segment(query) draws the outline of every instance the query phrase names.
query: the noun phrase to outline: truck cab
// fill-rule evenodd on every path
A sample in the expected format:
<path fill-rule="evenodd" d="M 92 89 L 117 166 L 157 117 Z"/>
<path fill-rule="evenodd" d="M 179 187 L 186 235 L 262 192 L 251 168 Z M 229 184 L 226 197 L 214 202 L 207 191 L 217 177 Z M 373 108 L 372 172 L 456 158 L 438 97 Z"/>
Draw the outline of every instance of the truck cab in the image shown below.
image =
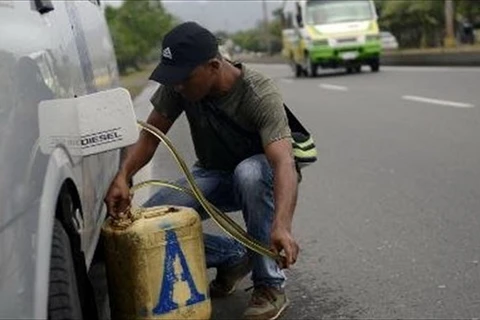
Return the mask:
<path fill-rule="evenodd" d="M 368 65 L 373 72 L 378 72 L 380 68 L 381 45 L 377 20 L 377 14 L 373 0 L 303 0 L 299 1 L 284 1 L 283 16 L 283 47 L 282 54 L 292 67 L 297 78 L 303 75 L 316 76 L 319 68 L 326 69 L 346 68 L 347 72 L 361 71 L 361 65 Z"/>

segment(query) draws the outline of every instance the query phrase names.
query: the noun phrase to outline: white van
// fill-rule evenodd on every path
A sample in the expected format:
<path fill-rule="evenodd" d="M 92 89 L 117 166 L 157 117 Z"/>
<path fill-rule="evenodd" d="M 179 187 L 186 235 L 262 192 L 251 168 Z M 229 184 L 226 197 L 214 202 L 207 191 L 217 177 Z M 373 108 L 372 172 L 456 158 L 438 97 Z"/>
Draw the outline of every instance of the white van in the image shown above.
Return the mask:
<path fill-rule="evenodd" d="M 46 100 L 77 97 L 119 86 L 118 72 L 112 42 L 99 0 L 54 1 L 46 0 L 0 0 L 0 319 L 95 319 L 93 297 L 87 275 L 98 241 L 101 227 L 106 215 L 103 199 L 109 184 L 118 169 L 120 154 L 118 150 L 82 157 L 70 155 L 68 149 L 59 145 L 48 156 L 39 151 L 38 104 Z M 56 126 L 56 119 L 52 116 L 51 125 Z"/>

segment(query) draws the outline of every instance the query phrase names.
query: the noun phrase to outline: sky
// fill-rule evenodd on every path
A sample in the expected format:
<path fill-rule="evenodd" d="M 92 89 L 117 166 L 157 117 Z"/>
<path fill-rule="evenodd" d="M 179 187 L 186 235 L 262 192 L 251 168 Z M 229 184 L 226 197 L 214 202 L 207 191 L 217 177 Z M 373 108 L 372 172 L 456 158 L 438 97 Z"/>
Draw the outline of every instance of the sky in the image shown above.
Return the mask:
<path fill-rule="evenodd" d="M 233 32 L 254 27 L 259 20 L 263 19 L 263 8 L 261 0 L 167 0 L 163 0 L 162 2 L 168 11 L 179 18 L 184 21 L 191 20 L 195 21 L 214 32 L 222 30 L 229 32 Z M 267 11 L 270 17 L 273 10 L 281 5 L 282 0 L 267 0 Z M 104 3 L 116 6 L 121 4 L 122 0 L 103 0 Z"/>

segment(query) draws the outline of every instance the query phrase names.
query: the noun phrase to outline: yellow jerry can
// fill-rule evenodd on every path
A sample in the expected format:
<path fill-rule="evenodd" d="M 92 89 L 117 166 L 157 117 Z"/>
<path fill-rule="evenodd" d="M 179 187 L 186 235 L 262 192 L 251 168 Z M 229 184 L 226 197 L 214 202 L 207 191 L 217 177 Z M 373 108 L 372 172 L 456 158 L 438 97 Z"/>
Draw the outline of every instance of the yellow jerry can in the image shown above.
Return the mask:
<path fill-rule="evenodd" d="M 160 206 L 162 207 L 143 208 L 127 221 L 119 221 L 108 218 L 102 229 L 105 248 L 106 266 L 112 319 L 211 319 L 211 304 L 208 288 L 203 237 L 201 220 L 197 212 L 191 208 L 171 206 Z"/>

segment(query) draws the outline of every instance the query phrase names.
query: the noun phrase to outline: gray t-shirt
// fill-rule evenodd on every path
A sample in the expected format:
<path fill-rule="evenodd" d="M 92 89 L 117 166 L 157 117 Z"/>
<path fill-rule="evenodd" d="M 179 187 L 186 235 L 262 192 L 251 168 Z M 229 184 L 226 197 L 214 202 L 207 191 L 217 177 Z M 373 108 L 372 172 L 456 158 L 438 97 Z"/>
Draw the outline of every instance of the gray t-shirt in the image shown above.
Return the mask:
<path fill-rule="evenodd" d="M 292 138 L 281 94 L 272 80 L 260 73 L 242 64 L 234 64 L 242 70 L 242 75 L 227 94 L 213 100 L 204 100 L 193 103 L 186 100 L 170 86 L 160 86 L 151 99 L 155 110 L 173 122 L 185 111 L 189 124 L 195 150 L 199 165 L 207 169 L 232 170 L 242 161 L 256 154 L 264 153 L 264 147 L 273 142 L 285 138 Z"/>

